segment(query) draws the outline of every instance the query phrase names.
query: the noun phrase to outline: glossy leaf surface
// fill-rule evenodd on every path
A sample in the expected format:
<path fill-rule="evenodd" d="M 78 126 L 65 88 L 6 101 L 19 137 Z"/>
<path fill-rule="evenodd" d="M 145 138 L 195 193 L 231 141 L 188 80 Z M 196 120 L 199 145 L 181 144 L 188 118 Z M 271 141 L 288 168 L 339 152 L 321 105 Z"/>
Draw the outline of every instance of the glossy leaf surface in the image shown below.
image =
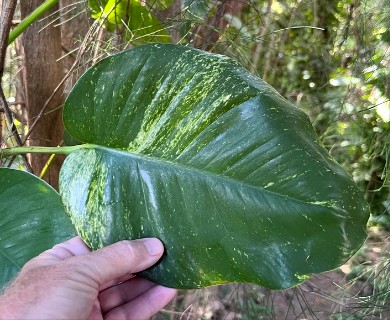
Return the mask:
<path fill-rule="evenodd" d="M 28 173 L 22 171 L 4 168 L 0 168 L 0 276 L 0 287 L 13 277 L 27 261 L 58 243 L 66 240 L 75 235 L 75 231 L 65 213 L 58 193 L 51 187 L 43 181 Z"/>
<path fill-rule="evenodd" d="M 90 246 L 95 249 L 121 239 L 156 236 L 166 244 L 166 254 L 158 265 L 142 274 L 150 279 L 167 286 L 182 288 L 193 288 L 228 282 L 254 282 L 270 288 L 286 288 L 301 282 L 310 274 L 332 269 L 345 262 L 361 245 L 365 238 L 365 226 L 368 216 L 368 208 L 359 191 L 351 179 L 320 144 L 306 115 L 284 99 L 266 83 L 252 75 L 228 58 L 180 46 L 155 44 L 138 47 L 101 61 L 79 80 L 65 104 L 64 121 L 68 131 L 75 139 L 91 144 L 73 153 L 66 160 L 60 174 L 60 191 L 65 207 L 78 231 Z"/>

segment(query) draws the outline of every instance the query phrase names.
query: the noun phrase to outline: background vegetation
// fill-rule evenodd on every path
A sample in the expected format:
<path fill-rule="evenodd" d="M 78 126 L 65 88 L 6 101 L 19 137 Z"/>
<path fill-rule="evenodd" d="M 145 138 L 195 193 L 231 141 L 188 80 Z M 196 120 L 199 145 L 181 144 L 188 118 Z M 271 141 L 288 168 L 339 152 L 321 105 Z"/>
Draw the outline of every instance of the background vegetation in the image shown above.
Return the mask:
<path fill-rule="evenodd" d="M 390 161 L 390 0 L 295 0 L 241 0 L 116 0 L 62 0 L 53 2 L 52 8 L 8 47 L 2 83 L 7 105 L 0 104 L 0 138 L 1 148 L 22 144 L 55 146 L 64 143 L 63 128 L 61 124 L 61 109 L 64 98 L 78 77 L 91 65 L 107 55 L 147 42 L 172 42 L 230 56 L 275 87 L 280 93 L 308 114 L 323 143 L 332 155 L 352 176 L 370 204 L 372 216 L 368 227 L 369 239 L 359 253 L 339 270 L 313 278 L 300 287 L 281 292 L 273 292 L 248 284 L 239 284 L 181 293 L 168 309 L 156 317 L 160 319 L 383 319 L 390 316 L 390 260 L 389 253 L 390 197 L 389 171 Z M 42 156 L 28 158 L 28 164 L 23 157 L 0 162 L 4 166 L 19 166 L 43 175 L 52 185 L 56 186 L 61 157 L 50 160 L 49 170 L 45 168 L 49 158 Z M 18 1 L 13 21 L 14 27 L 43 2 L 38 0 Z M 10 0 L 1 0 L 3 7 Z"/>

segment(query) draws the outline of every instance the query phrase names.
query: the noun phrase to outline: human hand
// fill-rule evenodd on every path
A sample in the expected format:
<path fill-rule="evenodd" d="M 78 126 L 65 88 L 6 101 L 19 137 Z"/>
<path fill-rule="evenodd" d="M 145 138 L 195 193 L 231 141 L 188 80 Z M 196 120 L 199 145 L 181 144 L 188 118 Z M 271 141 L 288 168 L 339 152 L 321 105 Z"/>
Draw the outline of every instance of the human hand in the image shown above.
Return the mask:
<path fill-rule="evenodd" d="M 0 319 L 134 319 L 138 320 L 147 319 L 167 304 L 176 294 L 176 290 L 162 287 L 132 274 L 141 271 L 155 264 L 160 258 L 164 250 L 162 243 L 158 239 L 152 238 L 119 242 L 96 251 L 91 252 L 79 237 L 75 237 L 48 250 L 28 262 L 11 285 L 0 298 Z"/>

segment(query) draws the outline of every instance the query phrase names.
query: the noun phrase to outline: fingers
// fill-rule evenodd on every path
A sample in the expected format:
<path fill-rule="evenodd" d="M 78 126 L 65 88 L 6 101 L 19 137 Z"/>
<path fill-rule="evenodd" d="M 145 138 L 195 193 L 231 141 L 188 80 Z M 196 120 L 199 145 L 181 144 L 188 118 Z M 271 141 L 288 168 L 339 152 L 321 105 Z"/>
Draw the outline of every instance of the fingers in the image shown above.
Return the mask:
<path fill-rule="evenodd" d="M 128 273 L 118 278 L 108 282 L 103 285 L 104 286 L 99 287 L 99 292 L 105 291 L 106 289 L 117 285 L 120 283 L 128 281 L 136 276 L 134 274 Z"/>
<path fill-rule="evenodd" d="M 59 259 L 60 260 L 64 260 L 73 256 L 76 256 L 86 254 L 90 252 L 90 250 L 87 246 L 81 239 L 79 236 L 72 238 L 62 243 L 56 245 L 51 249 L 44 252 L 47 254 L 49 254 Z"/>
<path fill-rule="evenodd" d="M 129 241 L 121 241 L 96 251 L 86 256 L 84 255 L 78 256 L 68 260 L 70 264 L 75 265 L 83 277 L 88 280 L 92 280 L 96 283 L 98 288 L 110 281 L 121 277 L 129 273 L 133 273 L 141 271 L 155 264 L 161 257 L 164 249 L 161 241 L 155 238 L 146 238 L 144 239 Z"/>
<path fill-rule="evenodd" d="M 162 242 L 155 238 L 149 238 L 131 241 L 121 241 L 96 251 L 92 253 L 80 238 L 76 237 L 54 247 L 28 262 L 19 275 L 20 281 L 14 286 L 15 290 L 23 289 L 21 297 L 32 297 L 41 303 L 31 303 L 32 300 L 22 301 L 18 298 L 18 303 L 24 305 L 31 314 L 46 314 L 55 319 L 54 313 L 62 314 L 69 318 L 85 317 L 92 313 L 98 315 L 100 310 L 97 304 L 93 308 L 93 303 L 97 301 L 99 291 L 105 284 L 122 279 L 126 279 L 129 275 L 143 270 L 152 266 L 161 258 L 164 248 Z M 147 318 L 172 299 L 175 291 L 150 284 L 137 280 L 138 285 L 133 288 L 133 293 L 129 294 L 123 291 L 116 296 L 112 295 L 111 300 L 107 306 L 114 306 L 114 310 L 118 309 L 117 315 L 130 313 L 128 306 L 134 305 L 135 310 L 130 312 L 137 320 Z M 125 305 L 117 306 L 123 301 Z M 135 299 L 130 302 L 126 302 L 130 299 Z M 55 309 L 50 308 L 55 305 Z"/>
<path fill-rule="evenodd" d="M 114 308 L 122 305 L 136 298 L 154 286 L 156 286 L 156 284 L 144 279 L 136 277 L 132 279 L 117 285 L 109 288 L 103 291 L 99 295 L 99 299 L 103 314 Z"/>
<path fill-rule="evenodd" d="M 87 246 L 81 239 L 80 237 L 74 237 L 62 243 L 56 245 L 52 248 L 43 252 L 38 256 L 29 261 L 24 267 L 24 269 L 34 266 L 50 265 L 72 257 L 90 253 L 90 249 Z"/>
<path fill-rule="evenodd" d="M 115 320 L 127 319 L 128 320 L 141 320 L 149 318 L 161 309 L 166 305 L 173 299 L 176 294 L 176 290 L 175 289 L 163 287 L 158 285 L 154 285 L 136 298 L 123 305 L 117 307 L 108 312 L 105 316 L 105 319 L 110 320 L 110 319 Z"/>

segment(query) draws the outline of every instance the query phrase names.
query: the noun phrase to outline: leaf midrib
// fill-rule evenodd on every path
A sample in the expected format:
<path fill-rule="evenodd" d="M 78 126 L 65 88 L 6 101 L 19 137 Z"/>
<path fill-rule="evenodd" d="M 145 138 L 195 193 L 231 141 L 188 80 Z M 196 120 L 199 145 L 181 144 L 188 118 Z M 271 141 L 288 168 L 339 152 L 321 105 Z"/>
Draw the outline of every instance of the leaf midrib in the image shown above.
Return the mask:
<path fill-rule="evenodd" d="M 129 156 L 133 158 L 137 161 L 137 159 L 153 162 L 160 163 L 165 166 L 171 166 L 181 168 L 182 170 L 199 172 L 201 176 L 202 175 L 209 176 L 214 176 L 219 179 L 226 180 L 232 183 L 247 187 L 256 189 L 263 193 L 286 199 L 289 201 L 295 202 L 302 203 L 308 206 L 320 207 L 336 211 L 343 211 L 342 209 L 334 206 L 328 206 L 318 203 L 308 202 L 304 200 L 291 197 L 291 196 L 275 192 L 264 188 L 265 187 L 258 186 L 232 178 L 232 177 L 222 175 L 217 173 L 204 170 L 195 167 L 189 166 L 179 162 L 173 162 L 166 159 L 151 156 L 132 152 L 125 150 L 117 149 L 94 144 L 85 144 L 85 149 L 92 149 L 102 150 L 106 152 L 111 153 L 124 154 L 125 156 Z M 321 200 L 322 202 L 326 202 L 328 200 Z"/>

